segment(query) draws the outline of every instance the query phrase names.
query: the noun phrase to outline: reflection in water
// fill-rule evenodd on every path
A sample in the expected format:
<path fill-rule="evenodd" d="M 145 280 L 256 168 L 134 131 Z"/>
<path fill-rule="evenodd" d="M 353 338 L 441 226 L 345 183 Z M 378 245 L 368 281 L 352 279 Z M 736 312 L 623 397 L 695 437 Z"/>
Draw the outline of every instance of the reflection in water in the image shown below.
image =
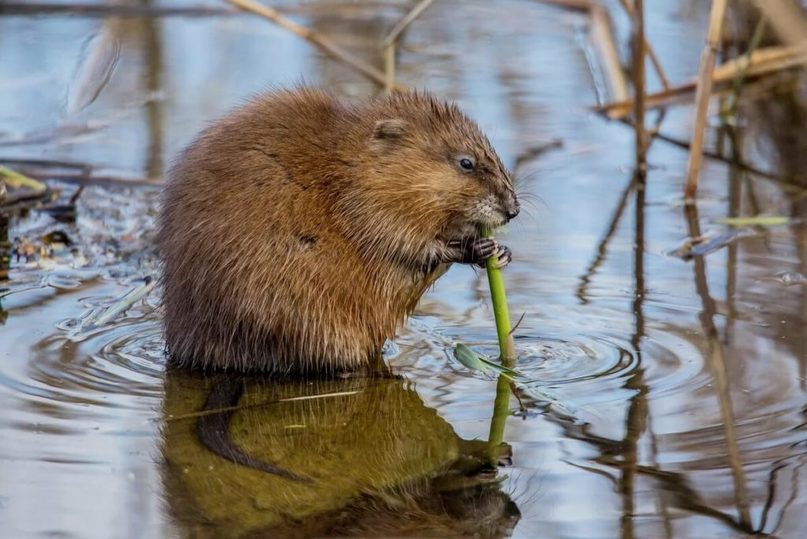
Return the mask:
<path fill-rule="evenodd" d="M 228 431 L 237 449 L 263 462 L 273 462 L 296 476 L 308 477 L 311 481 L 298 481 L 231 462 L 203 447 L 196 435 L 198 422 L 208 417 L 199 412 L 211 388 L 234 380 L 204 377 L 168 371 L 163 409 L 163 480 L 167 491 L 166 500 L 178 525 L 192 535 L 204 529 L 217 536 L 300 535 L 419 535 L 496 537 L 508 535 L 518 520 L 518 510 L 505 494 L 487 464 L 487 443 L 462 441 L 434 410 L 423 405 L 419 396 L 402 380 L 386 378 L 363 378 L 309 382 L 287 382 L 242 378 L 234 381 L 244 386 L 242 395 L 233 412 Z"/>
<path fill-rule="evenodd" d="M 626 539 L 631 539 L 635 536 L 634 527 L 635 507 L 634 503 L 637 468 L 639 462 L 638 443 L 647 427 L 648 415 L 648 387 L 645 381 L 641 344 L 645 334 L 645 325 L 643 305 L 646 294 L 645 277 L 645 211 L 646 181 L 644 156 L 639 161 L 630 185 L 635 185 L 635 228 L 633 252 L 634 256 L 634 277 L 635 281 L 633 295 L 634 332 L 631 341 L 637 358 L 636 367 L 624 385 L 632 391 L 626 416 L 625 438 L 622 445 L 624 449 L 621 472 L 618 488 L 623 500 L 621 524 L 621 536 Z M 636 144 L 641 146 L 645 144 L 644 140 L 637 140 Z M 637 150 L 637 154 L 644 153 Z"/>
<path fill-rule="evenodd" d="M 746 481 L 737 441 L 737 434 L 735 428 L 736 420 L 732 404 L 724 349 L 714 322 L 716 311 L 715 303 L 709 292 L 704 256 L 694 256 L 693 263 L 697 292 L 702 301 L 702 309 L 700 319 L 708 344 L 706 357 L 716 385 L 729 461 L 734 481 L 736 501 L 739 515 L 739 528 L 752 533 L 746 487 Z M 688 223 L 690 236 L 696 238 L 701 236 L 700 224 L 696 205 L 685 205 L 685 215 Z"/>
<path fill-rule="evenodd" d="M 584 275 L 580 277 L 580 282 L 577 288 L 577 297 L 583 305 L 590 303 L 587 293 L 587 289 L 589 284 L 606 257 L 608 245 L 616 231 L 625 209 L 626 209 L 629 197 L 636 185 L 635 177 L 633 178 L 623 190 L 618 203 L 610 219 L 604 235 L 597 245 L 595 257 L 586 269 Z"/>

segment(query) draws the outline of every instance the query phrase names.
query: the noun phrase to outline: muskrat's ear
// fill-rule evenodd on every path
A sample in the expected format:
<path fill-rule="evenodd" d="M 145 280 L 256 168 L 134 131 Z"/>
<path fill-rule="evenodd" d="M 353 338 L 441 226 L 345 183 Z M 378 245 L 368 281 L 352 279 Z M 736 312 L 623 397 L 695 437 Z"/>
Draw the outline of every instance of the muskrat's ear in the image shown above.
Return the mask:
<path fill-rule="evenodd" d="M 407 126 L 406 122 L 400 119 L 386 119 L 376 121 L 372 138 L 380 140 L 393 140 L 402 138 L 406 132 Z"/>

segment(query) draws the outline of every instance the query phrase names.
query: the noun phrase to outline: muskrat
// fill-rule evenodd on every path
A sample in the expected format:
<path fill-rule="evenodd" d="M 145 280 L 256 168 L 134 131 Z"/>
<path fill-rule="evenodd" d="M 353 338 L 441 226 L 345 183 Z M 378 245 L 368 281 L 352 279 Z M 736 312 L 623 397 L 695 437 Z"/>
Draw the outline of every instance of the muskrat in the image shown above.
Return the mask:
<path fill-rule="evenodd" d="M 481 226 L 498 227 L 519 214 L 519 205 L 510 175 L 481 129 L 456 106 L 422 91 L 398 92 L 360 104 L 345 103 L 323 91 L 308 87 L 261 94 L 209 126 L 189 145 L 172 168 L 163 198 L 157 241 L 164 264 L 163 287 L 165 338 L 170 365 L 283 374 L 319 375 L 358 370 L 375 361 L 385 340 L 390 338 L 446 264 L 454 262 L 482 264 L 493 255 L 501 266 L 511 261 L 510 250 L 478 235 Z"/>

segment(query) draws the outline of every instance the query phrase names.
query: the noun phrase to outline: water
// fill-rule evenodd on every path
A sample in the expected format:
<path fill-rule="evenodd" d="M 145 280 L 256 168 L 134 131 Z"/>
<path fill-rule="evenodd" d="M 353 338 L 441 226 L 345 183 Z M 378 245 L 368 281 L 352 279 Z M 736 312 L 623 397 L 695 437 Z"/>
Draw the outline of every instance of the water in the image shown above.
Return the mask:
<path fill-rule="evenodd" d="M 723 216 L 761 214 L 803 216 L 804 193 L 707 159 L 703 170 L 697 215 L 685 211 L 680 195 L 687 152 L 659 140 L 652 143 L 645 189 L 632 183 L 633 132 L 590 111 L 603 85 L 592 73 L 585 15 L 530 2 L 437 2 L 407 33 L 398 68 L 401 81 L 456 99 L 485 129 L 531 200 L 505 236 L 515 258 L 505 274 L 513 319 L 524 316 L 516 334 L 520 371 L 558 400 L 553 404 L 524 392 L 509 399 L 499 475 L 470 473 L 485 456 L 497 383 L 453 361 L 446 343 L 457 340 L 494 354 L 496 338 L 484 273 L 456 266 L 428 293 L 386 357 L 401 379 L 282 384 L 249 379 L 230 431 L 241 448 L 316 478 L 316 486 L 302 486 L 225 462 L 198 444 L 193 425 L 213 379 L 164 371 L 158 289 L 109 323 L 94 327 L 92 321 L 159 270 L 151 244 L 158 188 L 148 184 L 205 123 L 256 90 L 305 80 L 353 97 L 373 93 L 371 85 L 272 25 L 248 16 L 184 16 L 104 18 L 93 15 L 0 16 L 0 157 L 57 160 L 90 164 L 96 177 L 139 180 L 136 186 L 101 180 L 79 194 L 76 223 L 60 224 L 39 211 L 12 217 L 8 237 L 34 243 L 48 231 L 63 230 L 74 244 L 39 260 L 11 259 L 10 277 L 0 291 L 0 527 L 5 537 L 109 537 L 252 536 L 264 534 L 467 535 L 533 537 L 733 537 L 758 532 L 793 538 L 804 534 L 805 390 L 807 386 L 807 233 L 801 224 L 749 229 L 724 247 L 691 261 L 672 255 L 690 235 L 724 233 Z M 684 80 L 695 71 L 706 20 L 704 5 L 664 1 L 648 7 L 648 32 L 672 80 Z M 320 8 L 306 2 L 298 19 L 329 35 L 378 67 L 375 43 L 400 15 L 398 4 Z M 756 101 L 748 104 L 741 149 L 757 168 L 787 175 L 800 174 L 800 156 L 782 142 L 792 130 Z M 105 39 L 114 67 L 96 97 L 91 81 L 106 79 L 104 66 L 86 66 L 89 50 Z M 661 130 L 683 140 L 688 136 L 690 109 L 670 108 Z M 557 139 L 563 143 L 534 157 L 534 150 Z M 74 194 L 75 184 L 63 183 L 62 201 Z M 626 20 L 615 18 L 624 44 Z"/>

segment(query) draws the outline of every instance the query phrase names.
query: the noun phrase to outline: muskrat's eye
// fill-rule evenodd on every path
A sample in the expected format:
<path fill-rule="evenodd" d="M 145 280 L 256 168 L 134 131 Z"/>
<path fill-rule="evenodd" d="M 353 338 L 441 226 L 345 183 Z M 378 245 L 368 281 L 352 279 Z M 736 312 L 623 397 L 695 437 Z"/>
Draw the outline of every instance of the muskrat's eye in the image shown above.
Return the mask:
<path fill-rule="evenodd" d="M 474 170 L 475 166 L 474 160 L 472 158 L 465 156 L 459 158 L 458 163 L 463 170 L 470 171 Z"/>

